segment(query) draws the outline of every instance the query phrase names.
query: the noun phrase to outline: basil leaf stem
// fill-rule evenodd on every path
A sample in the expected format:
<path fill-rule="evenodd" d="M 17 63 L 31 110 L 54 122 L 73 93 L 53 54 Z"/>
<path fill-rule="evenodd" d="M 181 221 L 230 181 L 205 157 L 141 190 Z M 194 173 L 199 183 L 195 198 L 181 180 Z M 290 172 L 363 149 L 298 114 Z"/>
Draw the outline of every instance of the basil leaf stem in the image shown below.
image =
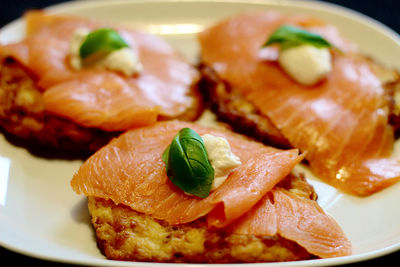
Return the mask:
<path fill-rule="evenodd" d="M 314 46 L 318 48 L 329 48 L 333 46 L 320 35 L 312 33 L 297 27 L 288 25 L 283 25 L 276 30 L 269 38 L 265 43 L 263 47 L 271 45 L 276 43 L 281 45 L 281 49 L 286 49 L 290 47 L 306 44 Z"/>
<path fill-rule="evenodd" d="M 92 55 L 97 54 L 103 55 L 125 47 L 130 47 L 125 41 L 119 34 L 118 32 L 112 29 L 108 28 L 100 28 L 89 33 L 86 37 L 80 48 L 80 58 L 84 59 Z"/>
<path fill-rule="evenodd" d="M 209 161 L 203 140 L 195 131 L 189 128 L 182 128 L 179 132 L 173 139 L 170 145 L 165 150 L 162 156 L 162 160 L 165 162 L 167 174 L 172 183 L 180 188 L 185 192 L 203 198 L 208 197 L 214 178 L 214 170 Z"/>

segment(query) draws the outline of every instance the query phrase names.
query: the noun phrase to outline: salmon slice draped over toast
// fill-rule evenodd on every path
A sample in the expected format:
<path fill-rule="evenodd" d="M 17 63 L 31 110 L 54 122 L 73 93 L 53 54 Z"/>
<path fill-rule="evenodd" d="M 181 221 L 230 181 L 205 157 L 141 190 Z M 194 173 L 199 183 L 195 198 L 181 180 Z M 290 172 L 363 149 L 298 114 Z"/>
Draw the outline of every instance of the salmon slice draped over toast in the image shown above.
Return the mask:
<path fill-rule="evenodd" d="M 99 207 L 105 207 L 130 210 L 126 216 L 141 216 L 150 220 L 166 231 L 178 231 L 190 229 L 194 231 L 202 231 L 202 238 L 192 240 L 193 245 L 203 247 L 198 253 L 182 250 L 180 258 L 162 258 L 163 261 L 195 261 L 218 262 L 224 261 L 216 256 L 200 257 L 207 249 L 207 239 L 213 233 L 259 238 L 266 237 L 284 239 L 297 244 L 314 256 L 323 257 L 345 256 L 351 254 L 351 244 L 337 223 L 319 207 L 309 190 L 305 198 L 289 191 L 287 184 L 275 189 L 291 172 L 294 166 L 304 158 L 296 149 L 282 150 L 266 146 L 226 130 L 209 129 L 193 123 L 178 121 L 159 122 L 154 125 L 127 131 L 95 153 L 84 163 L 72 178 L 71 185 L 75 192 L 89 196 L 89 205 L 98 237 L 98 241 L 109 258 L 141 260 L 161 260 L 157 257 L 143 256 L 141 253 L 150 247 L 136 248 L 136 254 L 131 251 L 123 253 L 124 247 L 132 242 L 140 242 L 135 239 L 128 242 L 127 232 L 120 236 L 124 240 L 118 243 L 114 238 L 110 242 L 103 232 L 109 220 L 95 210 Z M 204 198 L 186 194 L 168 179 L 162 154 L 174 137 L 183 128 L 191 128 L 201 135 L 210 134 L 227 138 L 233 153 L 239 157 L 242 164 L 231 172 L 221 186 Z M 297 191 L 310 187 L 306 182 L 302 182 Z M 231 257 L 229 261 L 242 261 L 244 258 Z M 113 253 L 116 248 L 127 257 Z M 260 256 L 250 261 L 262 261 L 262 252 Z M 162 241 L 167 244 L 171 236 Z M 300 259 L 290 257 L 285 260 Z M 149 242 L 155 242 L 152 236 Z M 129 227 L 129 231 L 135 231 Z"/>
<path fill-rule="evenodd" d="M 260 12 L 243 14 L 231 17 L 220 22 L 199 34 L 203 77 L 202 88 L 213 103 L 213 108 L 223 120 L 235 123 L 235 129 L 246 133 L 260 140 L 282 146 L 299 148 L 301 152 L 306 152 L 306 159 L 314 173 L 328 183 L 348 193 L 363 196 L 367 196 L 391 185 L 400 180 L 400 161 L 391 157 L 394 141 L 394 128 L 391 124 L 393 112 L 393 90 L 399 83 L 398 72 L 391 70 L 386 71 L 383 67 L 358 53 L 355 45 L 343 39 L 334 27 L 314 18 L 303 16 L 285 15 L 273 12 Z M 332 58 L 332 69 L 325 79 L 312 86 L 305 86 L 292 79 L 281 67 L 276 60 L 265 59 L 274 52 L 273 48 L 262 48 L 265 43 L 274 31 L 283 25 L 294 25 L 322 36 L 337 48 L 330 51 Z"/>
<path fill-rule="evenodd" d="M 108 132 L 119 132 L 135 127 L 152 124 L 159 120 L 176 118 L 191 120 L 197 117 L 200 105 L 199 96 L 196 90 L 196 83 L 199 76 L 197 70 L 184 60 L 172 47 L 159 37 L 125 27 L 110 24 L 89 19 L 50 14 L 40 11 L 30 11 L 23 16 L 26 24 L 26 36 L 22 41 L 0 46 L 0 86 L 0 114 L 3 127 L 11 133 L 26 138 L 35 134 L 41 140 L 40 136 L 52 126 L 57 129 L 52 132 L 63 132 L 63 128 L 70 129 L 68 123 L 76 125 L 78 134 L 68 136 L 73 143 L 76 136 L 87 137 L 88 128 Z M 125 76 L 122 72 L 85 66 L 81 69 L 74 69 L 70 62 L 70 43 L 76 31 L 92 31 L 100 28 L 110 28 L 116 31 L 137 55 L 142 68 L 142 72 Z M 56 118 L 59 123 L 48 126 L 49 120 Z M 30 119 L 24 121 L 21 114 Z M 90 136 L 96 135 L 91 131 Z"/>

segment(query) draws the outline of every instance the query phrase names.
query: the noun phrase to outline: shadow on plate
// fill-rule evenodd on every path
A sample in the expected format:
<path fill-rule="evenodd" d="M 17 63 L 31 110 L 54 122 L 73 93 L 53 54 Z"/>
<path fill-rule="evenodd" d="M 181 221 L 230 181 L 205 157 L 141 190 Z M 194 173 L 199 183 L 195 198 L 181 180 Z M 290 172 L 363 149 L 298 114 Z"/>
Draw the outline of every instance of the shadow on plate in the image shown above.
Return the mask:
<path fill-rule="evenodd" d="M 48 146 L 37 144 L 29 140 L 18 137 L 10 134 L 1 127 L 0 128 L 0 132 L 5 138 L 9 143 L 15 146 L 25 148 L 32 156 L 39 157 L 49 159 L 56 159 L 75 160 L 79 159 L 84 160 L 88 158 L 93 152 L 82 151 L 63 149 L 58 149 Z"/>

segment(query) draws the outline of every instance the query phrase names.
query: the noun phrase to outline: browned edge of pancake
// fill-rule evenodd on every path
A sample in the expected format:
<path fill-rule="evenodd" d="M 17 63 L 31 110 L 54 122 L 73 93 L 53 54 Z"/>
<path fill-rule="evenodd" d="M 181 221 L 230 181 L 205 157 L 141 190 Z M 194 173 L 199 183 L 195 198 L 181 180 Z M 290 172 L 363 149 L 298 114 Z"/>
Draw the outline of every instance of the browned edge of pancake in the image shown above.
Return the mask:
<path fill-rule="evenodd" d="M 43 156 L 43 149 L 47 147 L 48 156 L 51 157 L 55 154 L 68 152 L 86 157 L 96 151 L 104 145 L 108 143 L 112 138 L 117 136 L 122 132 L 108 132 L 100 129 L 81 126 L 69 120 L 46 111 L 42 96 L 42 89 L 37 86 L 35 76 L 18 62 L 8 56 L 0 65 L 0 129 L 11 143 L 28 148 L 32 153 Z M 193 105 L 185 112 L 176 118 L 184 120 L 194 120 L 199 116 L 203 108 L 200 94 L 197 88 L 197 84 L 194 84 L 191 93 L 194 99 Z M 160 121 L 173 118 L 160 117 Z"/>
<path fill-rule="evenodd" d="M 204 64 L 200 64 L 199 69 L 202 76 L 200 83 L 199 88 L 204 97 L 207 102 L 206 104 L 217 116 L 218 120 L 230 124 L 233 130 L 253 138 L 266 144 L 282 148 L 290 148 L 291 146 L 289 142 L 280 132 L 267 116 L 263 115 L 257 107 L 247 100 L 234 88 L 226 81 L 222 80 L 218 75 L 211 67 Z M 391 100 L 389 122 L 393 127 L 397 138 L 400 133 L 400 103 L 396 102 L 395 94 L 400 94 L 400 73 L 395 70 L 386 68 L 379 64 L 368 58 L 374 71 L 381 81 Z"/>
<path fill-rule="evenodd" d="M 89 197 L 88 205 L 91 216 L 91 220 L 96 233 L 98 247 L 108 259 L 132 261 L 169 262 L 180 263 L 184 262 L 191 263 L 230 263 L 253 262 L 288 261 L 316 258 L 299 245 L 278 235 L 274 236 L 260 236 L 237 234 L 233 234 L 223 229 L 207 229 L 206 221 L 204 217 L 190 223 L 172 226 L 164 222 L 134 211 L 129 207 L 122 205 L 116 205 L 112 201 L 94 197 Z M 308 184 L 303 175 L 297 176 L 290 175 L 277 186 L 281 187 L 301 197 L 316 200 L 316 194 L 312 186 Z"/>
<path fill-rule="evenodd" d="M 201 64 L 199 68 L 202 77 L 199 84 L 199 88 L 204 97 L 206 104 L 217 116 L 218 120 L 229 124 L 233 130 L 251 137 L 266 144 L 282 148 L 289 148 L 291 143 L 284 137 L 271 121 L 268 117 L 264 116 L 254 105 L 242 97 L 240 93 L 229 85 L 229 84 L 221 79 L 213 69 L 205 65 Z"/>

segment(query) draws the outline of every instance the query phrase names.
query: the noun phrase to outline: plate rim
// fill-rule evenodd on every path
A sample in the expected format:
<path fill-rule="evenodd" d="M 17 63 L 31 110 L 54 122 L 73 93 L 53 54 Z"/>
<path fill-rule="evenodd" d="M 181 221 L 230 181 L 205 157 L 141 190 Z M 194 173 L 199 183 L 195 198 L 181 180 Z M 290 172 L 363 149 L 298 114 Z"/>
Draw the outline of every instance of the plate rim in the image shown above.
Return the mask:
<path fill-rule="evenodd" d="M 83 6 L 102 5 L 110 6 L 113 5 L 119 5 L 129 3 L 139 3 L 143 4 L 150 3 L 177 3 L 181 2 L 188 3 L 232 3 L 255 4 L 266 5 L 264 4 L 287 6 L 287 5 L 301 7 L 307 6 L 309 8 L 327 11 L 325 7 L 330 7 L 341 13 L 342 13 L 348 16 L 355 16 L 357 21 L 365 22 L 367 21 L 371 23 L 369 26 L 377 28 L 381 31 L 383 30 L 400 45 L 400 33 L 398 33 L 387 25 L 358 11 L 330 2 L 324 2 L 317 0 L 115 0 L 111 1 L 107 0 L 71 0 L 73 1 L 64 2 L 49 6 L 43 9 L 58 12 L 62 9 L 73 7 L 73 8 L 77 5 Z"/>

